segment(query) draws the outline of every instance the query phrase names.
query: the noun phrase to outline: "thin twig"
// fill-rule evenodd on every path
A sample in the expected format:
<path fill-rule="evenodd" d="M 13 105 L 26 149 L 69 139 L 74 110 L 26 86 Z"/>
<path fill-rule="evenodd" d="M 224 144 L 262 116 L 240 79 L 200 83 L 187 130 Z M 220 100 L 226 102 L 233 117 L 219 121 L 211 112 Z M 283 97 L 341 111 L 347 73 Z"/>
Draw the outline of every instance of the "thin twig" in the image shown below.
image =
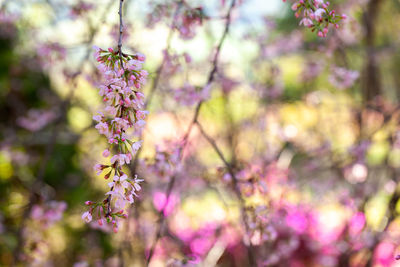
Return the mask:
<path fill-rule="evenodd" d="M 220 52 L 225 39 L 229 31 L 230 26 L 231 22 L 231 14 L 236 2 L 237 1 L 233 0 L 232 1 L 227 13 L 226 18 L 225 28 L 222 36 L 218 43 L 214 57 L 212 63 L 212 68 L 208 76 L 207 82 L 204 88 L 210 86 L 214 79 L 217 68 Z M 172 176 L 167 186 L 166 196 L 166 200 L 162 208 L 159 212 L 159 216 L 157 232 L 155 240 L 150 249 L 146 264 L 148 266 L 154 254 L 155 248 L 159 240 L 162 236 L 162 229 L 165 220 L 164 211 L 168 204 L 169 198 L 174 186 L 176 178 L 176 174 Z M 182 146 L 179 152 L 179 161 L 183 160 L 183 152 L 188 142 L 188 139 L 194 125 L 197 121 L 199 116 L 202 105 L 204 101 L 200 100 L 196 106 L 194 115 L 192 120 L 186 132 L 183 137 L 182 142 Z"/>
<path fill-rule="evenodd" d="M 118 48 L 119 58 L 122 70 L 123 69 L 124 69 L 122 58 L 122 42 L 123 28 L 123 24 L 122 9 L 124 0 L 120 0 L 119 9 L 119 13 L 118 11 L 119 17 L 119 23 L 120 21 L 119 29 L 119 33 Z"/>
<path fill-rule="evenodd" d="M 218 62 L 221 49 L 226 37 L 229 32 L 231 21 L 231 14 L 236 2 L 237 1 L 233 0 L 232 1 L 226 16 L 225 28 L 222 36 L 217 46 L 212 63 L 212 68 L 209 74 L 206 85 L 205 84 L 204 88 L 210 86 L 214 79 L 215 75 L 217 71 Z M 183 139 L 185 144 L 187 143 L 187 138 L 188 138 L 195 123 L 197 122 L 198 118 L 202 105 L 204 101 L 202 100 L 196 105 L 194 116 L 190 125 Z"/>
<path fill-rule="evenodd" d="M 123 4 L 124 0 L 120 0 L 119 7 L 119 12 L 118 10 L 119 18 L 119 23 L 120 21 L 119 30 L 118 49 L 119 58 L 122 70 L 123 69 L 124 69 L 122 58 L 122 45 L 123 25 L 123 21 L 122 12 Z M 103 203 L 107 203 L 107 212 L 105 215 L 106 217 L 110 216 L 112 210 L 111 209 L 111 194 L 109 194 Z M 111 187 L 111 192 L 114 188 L 115 187 Z M 115 169 L 115 172 L 117 172 L 117 169 Z"/>
<path fill-rule="evenodd" d="M 224 164 L 230 175 L 232 180 L 234 191 L 239 201 L 241 213 L 241 217 L 244 225 L 246 233 L 248 233 L 250 229 L 248 222 L 247 214 L 246 213 L 245 202 L 238 186 L 238 180 L 232 167 L 230 163 L 226 159 L 223 154 L 221 150 L 217 145 L 214 139 L 206 133 L 199 121 L 196 122 L 198 128 L 199 128 L 200 132 L 210 144 L 221 160 Z M 253 247 L 250 241 L 249 243 L 248 252 L 248 257 L 250 266 L 255 266 L 256 262 L 255 263 L 255 258 L 253 252 Z"/>
<path fill-rule="evenodd" d="M 152 81 L 152 85 L 150 89 L 149 94 L 146 100 L 144 105 L 144 109 L 146 109 L 151 103 L 155 93 L 158 87 L 159 82 L 161 78 L 162 72 L 165 66 L 171 45 L 173 35 L 174 31 L 174 26 L 181 7 L 182 7 L 183 1 L 179 1 L 177 7 L 173 16 L 171 25 L 166 42 L 166 47 L 165 49 L 167 54 L 163 59 L 157 70 L 153 80 Z M 142 147 L 140 147 L 135 156 L 131 169 L 132 173 L 135 173 L 137 168 L 138 160 L 139 160 L 142 149 Z M 142 140 L 143 134 L 141 134 L 138 140 Z"/>

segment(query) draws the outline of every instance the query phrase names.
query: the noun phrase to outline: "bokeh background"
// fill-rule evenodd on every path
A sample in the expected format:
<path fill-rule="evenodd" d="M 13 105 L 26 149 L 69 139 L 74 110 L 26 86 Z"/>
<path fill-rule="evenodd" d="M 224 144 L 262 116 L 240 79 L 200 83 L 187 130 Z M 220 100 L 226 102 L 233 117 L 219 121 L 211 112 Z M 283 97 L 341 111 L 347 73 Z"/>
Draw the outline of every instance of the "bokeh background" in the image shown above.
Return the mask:
<path fill-rule="evenodd" d="M 87 225 L 81 218 L 87 200 L 101 201 L 108 187 L 107 182 L 93 170 L 107 142 L 96 130 L 92 118 L 102 104 L 96 84 L 99 78 L 92 46 L 117 48 L 119 21 L 117 0 L 0 0 L 0 266 L 7 266 L 251 266 L 253 257 L 256 266 L 400 266 L 395 259 L 400 250 L 399 190 L 400 144 L 399 112 L 400 84 L 400 1 L 366 0 L 330 1 L 333 9 L 348 16 L 337 29 L 331 29 L 324 39 L 299 24 L 288 3 L 277 0 L 238 0 L 231 11 L 229 32 L 221 48 L 215 76 L 211 86 L 204 87 L 212 69 L 216 47 L 225 29 L 231 1 L 160 1 L 124 0 L 124 51 L 146 55 L 145 69 L 150 73 L 144 90 L 148 103 L 149 114 L 143 136 L 143 147 L 130 167 L 130 172 L 145 180 L 139 198 L 129 210 L 129 215 L 117 233 L 95 221 Z M 196 102 L 204 100 L 198 120 L 189 137 L 182 161 L 177 160 L 176 153 L 195 113 Z M 187 25 L 187 14 L 195 14 L 197 19 Z M 153 254 L 150 264 L 146 262 L 151 250 Z"/>

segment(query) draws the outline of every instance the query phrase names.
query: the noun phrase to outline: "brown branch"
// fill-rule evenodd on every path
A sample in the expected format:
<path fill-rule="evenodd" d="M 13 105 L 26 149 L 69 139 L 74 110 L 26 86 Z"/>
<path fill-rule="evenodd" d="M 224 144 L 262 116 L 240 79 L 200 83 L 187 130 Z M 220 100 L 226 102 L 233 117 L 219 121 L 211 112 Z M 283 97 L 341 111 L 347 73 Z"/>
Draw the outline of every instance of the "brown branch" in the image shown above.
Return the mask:
<path fill-rule="evenodd" d="M 174 186 L 176 178 L 176 175 L 174 175 L 168 184 L 166 192 L 166 199 L 164 204 L 162 208 L 159 212 L 159 218 L 157 224 L 157 231 L 155 241 L 151 247 L 149 253 L 149 255 L 146 262 L 146 266 L 150 266 L 149 265 L 154 254 L 155 249 L 157 244 L 159 240 L 162 236 L 162 230 L 165 222 L 165 218 L 164 213 L 167 206 L 169 202 L 169 198 Z"/>
<path fill-rule="evenodd" d="M 208 76 L 207 82 L 204 88 L 208 86 L 213 82 L 217 68 L 220 52 L 225 39 L 229 31 L 230 26 L 231 22 L 231 14 L 237 0 L 232 0 L 232 1 L 227 13 L 226 18 L 225 28 L 222 36 L 218 43 L 214 57 L 212 63 L 212 68 Z M 159 240 L 162 236 L 162 226 L 164 225 L 165 217 L 163 214 L 165 208 L 168 204 L 169 197 L 173 189 L 175 182 L 176 178 L 176 174 L 172 176 L 167 186 L 166 197 L 166 201 L 163 207 L 159 213 L 159 217 L 156 237 L 154 242 L 151 247 L 149 253 L 146 263 L 147 267 L 149 265 L 154 254 L 155 248 Z M 189 137 L 193 127 L 196 123 L 204 100 L 200 100 L 196 106 L 193 118 L 186 132 L 183 137 L 182 141 L 182 145 L 179 156 L 179 161 L 181 161 L 183 157 L 183 152 L 188 142 Z"/>
<path fill-rule="evenodd" d="M 161 63 L 157 69 L 156 74 L 153 80 L 152 81 L 152 86 L 151 86 L 149 94 L 146 100 L 144 105 L 144 109 L 146 109 L 151 103 L 155 93 L 158 87 L 159 82 L 161 78 L 162 72 L 164 68 L 171 45 L 171 43 L 174 31 L 174 27 L 180 8 L 182 7 L 183 1 L 179 1 L 177 8 L 176 8 L 174 16 L 173 15 L 171 26 L 168 35 L 166 43 L 166 48 L 167 56 L 164 57 Z M 139 157 L 141 153 L 142 149 L 142 147 L 140 147 L 136 154 L 131 169 L 131 173 L 135 173 L 137 168 Z M 142 132 L 139 138 L 141 140 L 143 136 Z"/>
<path fill-rule="evenodd" d="M 233 188 L 236 195 L 239 201 L 241 213 L 241 218 L 247 234 L 250 229 L 246 212 L 245 202 L 240 191 L 238 184 L 238 180 L 232 167 L 230 163 L 226 159 L 223 154 L 221 150 L 218 146 L 213 138 L 207 134 L 202 126 L 198 120 L 196 124 L 204 138 L 208 141 L 225 166 L 232 179 Z M 249 241 L 249 246 L 247 250 L 248 252 L 248 259 L 251 266 L 256 266 L 256 263 L 252 245 Z"/>
<path fill-rule="evenodd" d="M 213 66 L 209 74 L 207 82 L 204 88 L 208 86 L 210 86 L 214 79 L 217 68 L 219 57 L 222 46 L 229 31 L 231 22 L 231 14 L 236 2 L 235 0 L 232 0 L 230 7 L 226 16 L 225 28 L 222 36 L 217 46 L 215 54 L 212 62 L 212 66 Z M 184 135 L 184 140 L 185 144 L 187 140 L 195 123 L 197 122 L 198 118 L 202 105 L 204 101 L 202 100 L 196 105 L 194 116 L 185 136 Z"/>
<path fill-rule="evenodd" d="M 120 21 L 119 29 L 119 33 L 118 48 L 119 58 L 122 70 L 123 69 L 124 69 L 122 57 L 122 44 L 123 26 L 122 9 L 124 0 L 120 0 L 119 7 L 119 12 L 118 10 L 119 18 L 119 23 Z"/>

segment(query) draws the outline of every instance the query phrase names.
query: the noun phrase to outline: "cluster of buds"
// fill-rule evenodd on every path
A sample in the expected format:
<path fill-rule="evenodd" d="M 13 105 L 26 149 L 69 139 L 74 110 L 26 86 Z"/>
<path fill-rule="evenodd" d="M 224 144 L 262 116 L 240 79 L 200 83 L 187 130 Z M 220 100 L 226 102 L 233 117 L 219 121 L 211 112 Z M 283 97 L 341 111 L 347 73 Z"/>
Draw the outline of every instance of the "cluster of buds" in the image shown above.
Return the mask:
<path fill-rule="evenodd" d="M 315 31 L 319 37 L 326 37 L 328 32 L 329 25 L 332 25 L 336 28 L 340 27 L 338 23 L 342 20 L 346 18 L 346 15 L 337 15 L 335 11 L 329 8 L 330 3 L 323 0 L 300 0 L 294 2 L 292 6 L 292 10 L 295 11 L 295 15 L 298 19 L 301 15 L 303 17 L 300 22 L 300 24 L 310 28 L 313 32 Z M 287 1 L 283 0 L 285 2 Z"/>
<path fill-rule="evenodd" d="M 142 65 L 145 59 L 144 55 L 140 54 L 130 55 L 116 51 L 111 48 L 107 50 L 95 47 L 95 57 L 100 64 L 98 68 L 103 78 L 102 84 L 99 87 L 99 92 L 105 105 L 104 109 L 92 118 L 98 123 L 95 127 L 100 133 L 106 136 L 110 147 L 103 152 L 103 156 L 107 158 L 110 157 L 110 164 L 97 164 L 94 168 L 98 175 L 106 170 L 105 179 L 113 179 L 108 183 L 110 190 L 106 193 L 107 197 L 103 202 L 95 202 L 87 201 L 85 205 L 89 206 L 89 211 L 85 212 L 81 217 L 87 222 L 91 222 L 94 216 L 98 216 L 98 225 L 103 225 L 104 220 L 108 223 L 112 223 L 114 232 L 118 231 L 118 218 L 127 218 L 127 214 L 123 212 L 127 204 L 132 204 L 137 196 L 137 192 L 141 189 L 139 183 L 144 181 L 136 177 L 130 179 L 123 169 L 123 165 L 129 164 L 141 146 L 141 141 L 131 141 L 129 135 L 139 135 L 145 124 L 144 120 L 148 112 L 144 110 L 144 95 L 139 91 L 144 84 L 148 73 L 142 69 Z"/>

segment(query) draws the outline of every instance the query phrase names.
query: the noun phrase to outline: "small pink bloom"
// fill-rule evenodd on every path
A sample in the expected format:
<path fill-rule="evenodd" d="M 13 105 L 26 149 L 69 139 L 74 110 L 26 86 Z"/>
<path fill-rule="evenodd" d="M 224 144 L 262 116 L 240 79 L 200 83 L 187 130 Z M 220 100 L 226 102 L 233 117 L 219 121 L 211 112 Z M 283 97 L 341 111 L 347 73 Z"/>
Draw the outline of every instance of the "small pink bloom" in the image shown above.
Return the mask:
<path fill-rule="evenodd" d="M 314 12 L 314 14 L 315 20 L 320 21 L 322 20 L 322 17 L 325 12 L 325 10 L 320 8 L 318 9 Z"/>
<path fill-rule="evenodd" d="M 142 144 L 142 141 L 137 141 L 139 142 L 134 142 L 131 147 L 131 150 L 132 156 L 136 156 L 135 155 L 140 148 Z"/>
<path fill-rule="evenodd" d="M 303 18 L 300 22 L 299 25 L 304 25 L 305 27 L 309 27 L 313 25 L 313 23 L 311 19 L 307 18 Z"/>
<path fill-rule="evenodd" d="M 94 127 L 100 132 L 98 133 L 103 134 L 107 136 L 109 132 L 109 128 L 108 124 L 104 122 L 101 122 L 99 123 Z"/>
<path fill-rule="evenodd" d="M 140 61 L 145 61 L 146 58 L 144 54 L 138 53 L 137 54 L 137 59 Z"/>
<path fill-rule="evenodd" d="M 104 165 L 100 164 L 96 164 L 94 167 L 94 171 L 95 170 L 97 175 L 100 175 L 103 169 L 104 169 Z"/>
<path fill-rule="evenodd" d="M 108 157 L 110 155 L 110 151 L 107 149 L 105 149 L 102 154 L 104 157 Z"/>
<path fill-rule="evenodd" d="M 98 115 L 94 115 L 96 116 L 93 116 L 93 120 L 98 121 L 96 122 L 101 122 L 102 120 L 102 116 Z"/>
<path fill-rule="evenodd" d="M 88 211 L 84 212 L 82 215 L 82 219 L 86 222 L 88 223 L 92 221 L 92 216 L 90 212 Z"/>
<path fill-rule="evenodd" d="M 136 116 L 138 120 L 144 120 L 147 114 L 148 116 L 149 112 L 148 111 L 138 110 L 136 112 Z"/>

